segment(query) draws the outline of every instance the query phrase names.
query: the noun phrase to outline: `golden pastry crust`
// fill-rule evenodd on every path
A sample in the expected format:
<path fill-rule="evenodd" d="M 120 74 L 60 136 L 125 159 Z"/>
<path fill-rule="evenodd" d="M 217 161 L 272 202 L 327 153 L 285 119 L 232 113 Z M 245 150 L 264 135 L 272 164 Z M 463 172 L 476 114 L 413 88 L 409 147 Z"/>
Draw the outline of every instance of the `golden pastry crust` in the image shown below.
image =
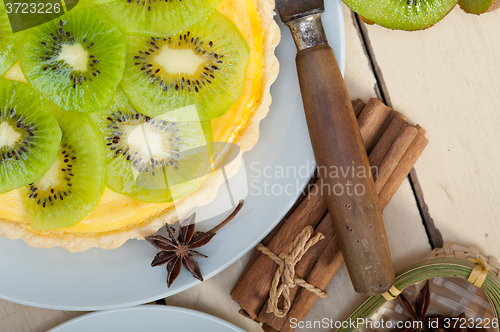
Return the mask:
<path fill-rule="evenodd" d="M 115 249 L 130 239 L 142 239 L 153 234 L 166 223 L 174 223 L 178 221 L 175 209 L 169 208 L 148 218 L 140 223 L 120 229 L 101 233 L 59 233 L 47 231 L 41 232 L 30 230 L 22 223 L 0 218 L 0 235 L 9 239 L 24 239 L 30 246 L 42 248 L 62 247 L 71 252 L 81 252 L 96 246 L 106 249 Z M 279 64 L 274 51 L 280 40 L 280 30 L 273 18 L 275 5 L 274 0 L 256 0 L 257 8 L 262 29 L 264 33 L 263 44 L 262 93 L 262 99 L 258 106 L 249 119 L 245 129 L 234 143 L 238 144 L 242 153 L 248 151 L 257 143 L 259 136 L 259 125 L 262 119 L 266 117 L 271 103 L 270 87 L 276 79 L 279 69 Z M 192 194 L 179 200 L 179 204 L 190 207 L 207 205 L 214 200 L 220 186 L 224 180 L 220 172 L 210 174 L 202 184 L 199 190 Z M 226 167 L 226 171 L 229 177 L 233 176 L 239 170 L 241 158 Z"/>

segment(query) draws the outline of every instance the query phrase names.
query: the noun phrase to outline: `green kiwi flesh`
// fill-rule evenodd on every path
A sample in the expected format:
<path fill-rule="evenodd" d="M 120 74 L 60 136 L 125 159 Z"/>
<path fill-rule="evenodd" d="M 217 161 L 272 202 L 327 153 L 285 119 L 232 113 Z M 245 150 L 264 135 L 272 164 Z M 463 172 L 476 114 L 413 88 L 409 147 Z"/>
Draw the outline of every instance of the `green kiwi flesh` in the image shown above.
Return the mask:
<path fill-rule="evenodd" d="M 139 112 L 131 105 L 123 92 L 118 90 L 110 104 L 104 109 L 90 115 L 100 130 L 106 146 L 107 180 L 107 186 L 114 191 L 139 200 L 149 202 L 166 202 L 174 200 L 189 194 L 197 190 L 201 182 L 200 178 L 193 178 L 192 174 L 206 174 L 205 169 L 210 166 L 210 161 L 207 147 L 204 152 L 193 156 L 186 156 L 185 152 L 194 149 L 207 146 L 207 138 L 210 134 L 209 125 L 196 122 L 197 114 L 194 108 L 189 112 L 183 109 L 177 112 L 169 112 L 154 118 Z M 168 184 L 176 182 L 174 186 Z"/>
<path fill-rule="evenodd" d="M 465 12 L 478 15 L 497 8 L 500 6 L 500 1 L 490 0 L 459 0 L 459 2 L 458 2 L 460 6 Z"/>
<path fill-rule="evenodd" d="M 92 5 L 100 5 L 105 4 L 116 1 L 118 0 L 81 0 L 82 3 L 84 3 Z"/>
<path fill-rule="evenodd" d="M 56 158 L 61 138 L 61 133 L 56 118 L 52 112 L 50 104 L 26 84 L 0 78 L 0 194 L 25 186 L 41 178 L 50 167 Z"/>
<path fill-rule="evenodd" d="M 127 45 L 126 66 L 121 85 L 135 109 L 150 116 L 156 116 L 155 112 L 160 113 L 195 104 L 202 122 L 223 115 L 235 102 L 242 93 L 249 54 L 249 48 L 234 23 L 215 10 L 206 20 L 180 33 L 164 38 L 129 36 L 124 37 Z"/>
<path fill-rule="evenodd" d="M 125 34 L 160 37 L 165 37 L 183 30 L 203 20 L 220 2 L 220 0 L 120 0 L 99 6 L 120 28 Z"/>
<path fill-rule="evenodd" d="M 47 173 L 40 180 L 30 184 L 22 189 L 22 196 L 25 210 L 32 228 L 39 230 L 45 230 L 72 227 L 96 207 L 105 187 L 105 175 L 104 146 L 99 131 L 87 115 L 60 111 L 56 114 L 62 131 L 62 138 L 56 159 Z"/>
<path fill-rule="evenodd" d="M 106 16 L 93 6 L 81 4 L 60 18 L 27 31 L 26 46 L 21 62 L 22 69 L 28 81 L 45 97 L 64 110 L 76 112 L 91 112 L 104 108 L 109 102 L 122 77 L 124 66 L 125 45 L 121 32 Z"/>
<path fill-rule="evenodd" d="M 435 24 L 447 15 L 456 4 L 458 0 L 375 0 L 371 1 L 357 0 L 344 0 L 344 3 L 354 11 L 368 20 L 374 22 L 379 25 L 391 29 L 412 31 L 425 29 Z"/>
<path fill-rule="evenodd" d="M 0 0 L 0 77 L 4 75 L 19 59 L 20 52 L 15 52 L 14 49 L 16 42 L 19 42 L 19 38 L 20 34 L 15 35 L 12 31 L 10 24 L 3 1 Z"/>

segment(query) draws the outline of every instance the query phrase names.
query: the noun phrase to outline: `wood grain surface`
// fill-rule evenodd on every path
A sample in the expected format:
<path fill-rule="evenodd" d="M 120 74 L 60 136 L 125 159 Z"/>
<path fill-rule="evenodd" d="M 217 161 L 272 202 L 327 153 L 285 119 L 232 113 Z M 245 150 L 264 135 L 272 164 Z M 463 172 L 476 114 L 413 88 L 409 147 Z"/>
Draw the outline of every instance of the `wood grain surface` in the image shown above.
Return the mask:
<path fill-rule="evenodd" d="M 486 254 L 500 257 L 500 247 L 497 242 L 500 235 L 500 113 L 498 109 L 500 102 L 500 11 L 477 16 L 464 13 L 457 7 L 443 20 L 431 29 L 413 33 L 392 31 L 376 26 L 367 26 L 368 36 L 394 108 L 406 115 L 410 121 L 420 124 L 426 131 L 429 144 L 415 167 L 429 212 L 445 241 L 475 246 Z"/>

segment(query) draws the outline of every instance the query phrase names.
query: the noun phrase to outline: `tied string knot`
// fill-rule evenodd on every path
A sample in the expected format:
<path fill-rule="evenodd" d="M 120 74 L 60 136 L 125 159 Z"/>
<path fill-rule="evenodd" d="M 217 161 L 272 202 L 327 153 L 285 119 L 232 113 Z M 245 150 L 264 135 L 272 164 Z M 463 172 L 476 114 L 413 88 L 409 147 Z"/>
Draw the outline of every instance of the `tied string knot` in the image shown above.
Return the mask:
<path fill-rule="evenodd" d="M 280 318 L 286 317 L 291 307 L 290 290 L 298 285 L 315 294 L 321 298 L 327 298 L 327 293 L 295 275 L 295 265 L 300 261 L 303 256 L 311 247 L 324 238 L 320 232 L 311 238 L 314 231 L 313 227 L 307 226 L 296 238 L 288 250 L 278 256 L 271 251 L 265 246 L 261 244 L 257 244 L 257 249 L 274 261 L 279 267 L 274 276 L 269 294 L 268 308 L 266 312 L 271 313 Z M 278 301 L 282 295 L 284 299 L 283 309 L 278 308 Z"/>

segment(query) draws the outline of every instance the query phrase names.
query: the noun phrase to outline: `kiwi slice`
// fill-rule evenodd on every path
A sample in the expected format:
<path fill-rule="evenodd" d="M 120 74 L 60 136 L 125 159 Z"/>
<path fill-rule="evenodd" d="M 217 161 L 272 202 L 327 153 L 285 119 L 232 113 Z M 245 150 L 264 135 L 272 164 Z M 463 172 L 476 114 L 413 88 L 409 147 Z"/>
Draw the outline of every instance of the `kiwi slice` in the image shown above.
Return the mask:
<path fill-rule="evenodd" d="M 487 12 L 495 10 L 500 8 L 500 0 L 459 0 L 459 5 L 465 12 L 478 15 Z"/>
<path fill-rule="evenodd" d="M 195 109 L 188 110 L 184 109 L 167 113 L 154 118 L 137 111 L 129 102 L 124 93 L 118 90 L 110 104 L 104 109 L 90 115 L 102 133 L 106 148 L 107 176 L 107 185 L 110 189 L 136 199 L 149 202 L 168 202 L 191 193 L 198 189 L 201 180 L 192 174 L 206 174 L 205 170 L 210 164 L 206 139 L 206 131 L 197 119 L 197 113 Z M 205 146 L 204 151 L 189 154 L 191 150 L 199 148 Z"/>
<path fill-rule="evenodd" d="M 207 19 L 182 32 L 166 38 L 131 36 L 124 37 L 127 45 L 126 66 L 121 85 L 134 107 L 143 113 L 153 117 L 155 111 L 163 112 L 195 104 L 202 122 L 224 114 L 234 103 L 242 93 L 249 54 L 249 48 L 234 23 L 215 10 Z"/>
<path fill-rule="evenodd" d="M 50 167 L 55 160 L 61 137 L 61 133 L 55 117 L 48 102 L 42 98 L 26 84 L 0 78 L 0 194 L 22 187 L 41 178 Z"/>
<path fill-rule="evenodd" d="M 160 37 L 165 37 L 183 30 L 201 21 L 219 4 L 221 0 L 119 0 L 99 7 L 127 34 Z"/>
<path fill-rule="evenodd" d="M 74 225 L 95 208 L 104 190 L 105 178 L 104 146 L 99 131 L 87 115 L 58 111 L 57 116 L 62 133 L 62 137 L 56 160 L 52 163 L 50 168 L 41 179 L 28 185 L 22 189 L 24 207 L 32 228 L 39 230 L 45 230 L 70 227 Z"/>
<path fill-rule="evenodd" d="M 60 18 L 35 28 L 28 30 L 26 37 L 26 46 L 21 62 L 21 67 L 28 81 L 44 96 L 58 106 L 68 111 L 79 112 L 92 112 L 103 108 L 108 104 L 122 77 L 124 66 L 125 46 L 122 34 L 119 29 L 108 20 L 105 15 L 93 6 L 81 4 Z"/>
<path fill-rule="evenodd" d="M 406 30 L 411 31 L 425 29 L 435 24 L 447 15 L 453 8 L 456 4 L 458 0 L 374 0 L 369 2 L 362 0 L 344 0 L 344 3 L 357 13 L 366 19 L 386 28 L 398 30 Z"/>
<path fill-rule="evenodd" d="M 118 0 L 81 0 L 82 4 L 83 3 L 94 5 L 98 5 L 105 4 L 116 1 Z"/>
<path fill-rule="evenodd" d="M 12 31 L 10 24 L 3 1 L 0 0 L 0 77 L 4 75 L 9 69 L 13 67 L 15 63 L 19 60 L 20 53 L 18 51 L 14 51 L 15 43 L 20 40 L 20 34 L 15 35 Z"/>

